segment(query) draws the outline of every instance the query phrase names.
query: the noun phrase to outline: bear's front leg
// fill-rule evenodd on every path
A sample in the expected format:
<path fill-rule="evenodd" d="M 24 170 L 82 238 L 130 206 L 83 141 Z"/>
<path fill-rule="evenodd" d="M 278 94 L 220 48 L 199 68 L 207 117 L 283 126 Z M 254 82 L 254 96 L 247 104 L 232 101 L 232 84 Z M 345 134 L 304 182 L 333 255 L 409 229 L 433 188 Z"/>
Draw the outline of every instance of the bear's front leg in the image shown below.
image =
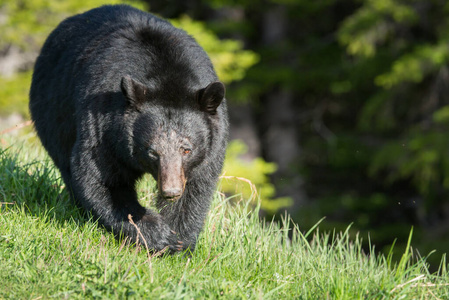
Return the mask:
<path fill-rule="evenodd" d="M 204 227 L 204 223 L 208 213 L 214 192 L 216 183 L 211 178 L 209 183 L 208 179 L 201 178 L 203 179 L 194 179 L 187 182 L 186 185 L 185 190 L 181 198 L 173 202 L 165 199 L 160 195 L 158 198 L 157 205 L 161 215 L 170 227 L 178 234 L 178 238 L 183 242 L 183 249 L 190 249 L 192 252 L 195 248 L 198 237 Z"/>
<path fill-rule="evenodd" d="M 87 210 L 91 211 L 93 214 L 105 228 L 114 233 L 118 237 L 119 235 L 130 238 L 133 242 L 138 240 L 141 244 L 146 246 L 154 251 L 159 251 L 168 246 L 169 250 L 173 252 L 181 251 L 183 247 L 176 234 L 163 219 L 160 215 L 153 211 L 144 208 L 138 203 L 137 196 L 134 186 L 134 182 L 125 182 L 121 180 L 109 182 L 108 178 L 104 178 L 101 168 L 102 164 L 92 158 L 91 152 L 83 152 L 73 151 L 71 162 L 71 187 L 73 195 L 78 202 Z M 129 220 L 129 215 L 133 218 L 134 226 Z"/>

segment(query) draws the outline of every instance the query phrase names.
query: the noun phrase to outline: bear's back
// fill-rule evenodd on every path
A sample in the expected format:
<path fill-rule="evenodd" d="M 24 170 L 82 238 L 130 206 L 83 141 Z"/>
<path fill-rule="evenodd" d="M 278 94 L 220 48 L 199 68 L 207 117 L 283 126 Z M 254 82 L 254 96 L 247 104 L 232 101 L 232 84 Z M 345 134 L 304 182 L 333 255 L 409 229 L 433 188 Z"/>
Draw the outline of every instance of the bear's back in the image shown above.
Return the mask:
<path fill-rule="evenodd" d="M 30 93 L 30 111 L 40 138 L 57 165 L 62 161 L 66 166 L 79 129 L 80 120 L 89 116 L 89 112 L 95 112 L 95 115 L 106 114 L 114 110 L 120 111 L 125 102 L 120 88 L 121 79 L 128 75 L 151 88 L 158 88 L 155 92 L 164 98 L 175 99 L 179 105 L 187 105 L 195 100 L 190 97 L 179 97 L 191 91 L 195 91 L 205 87 L 211 82 L 218 80 L 212 65 L 207 55 L 194 39 L 181 30 L 174 27 L 168 22 L 159 18 L 126 5 L 101 6 L 100 7 L 64 20 L 48 37 L 36 62 Z M 223 110 L 224 104 L 218 110 Z"/>
<path fill-rule="evenodd" d="M 156 84 L 162 90 L 168 90 L 161 85 L 167 84 L 172 87 L 172 82 L 176 82 L 178 86 L 188 86 L 194 89 L 206 86 L 209 82 L 218 80 L 212 65 L 208 56 L 192 37 L 182 30 L 174 27 L 170 23 L 151 14 L 146 13 L 126 5 L 107 5 L 67 19 L 52 33 L 43 49 L 51 59 L 43 62 L 47 67 L 56 64 L 54 69 L 63 66 L 63 70 L 57 72 L 56 76 L 64 71 L 71 81 L 76 81 L 78 86 L 83 86 L 84 95 L 76 95 L 76 98 L 84 98 L 86 94 L 99 93 L 110 91 L 118 91 L 121 77 L 130 74 L 136 79 L 150 86 Z M 76 88 L 75 93 L 81 91 Z"/>

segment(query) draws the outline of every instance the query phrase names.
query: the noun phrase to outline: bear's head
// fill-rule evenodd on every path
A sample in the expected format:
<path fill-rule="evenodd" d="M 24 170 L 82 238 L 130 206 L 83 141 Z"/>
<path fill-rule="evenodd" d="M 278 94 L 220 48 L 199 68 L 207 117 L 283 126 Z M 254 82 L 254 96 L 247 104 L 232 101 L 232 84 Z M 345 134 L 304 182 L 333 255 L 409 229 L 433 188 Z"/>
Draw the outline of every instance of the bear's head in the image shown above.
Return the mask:
<path fill-rule="evenodd" d="M 133 111 L 132 140 L 132 152 L 133 159 L 140 170 L 151 173 L 157 181 L 160 196 L 167 200 L 172 201 L 178 200 L 182 196 L 187 182 L 199 165 L 203 164 L 207 155 L 210 151 L 214 136 L 217 129 L 214 125 L 218 107 L 223 101 L 225 94 L 225 87 L 220 81 L 213 82 L 203 88 L 180 95 L 173 93 L 171 97 L 182 97 L 176 101 L 167 100 L 167 96 L 162 95 L 152 90 L 147 86 L 128 76 L 122 78 L 121 87 L 122 93 L 126 98 L 129 109 Z"/>

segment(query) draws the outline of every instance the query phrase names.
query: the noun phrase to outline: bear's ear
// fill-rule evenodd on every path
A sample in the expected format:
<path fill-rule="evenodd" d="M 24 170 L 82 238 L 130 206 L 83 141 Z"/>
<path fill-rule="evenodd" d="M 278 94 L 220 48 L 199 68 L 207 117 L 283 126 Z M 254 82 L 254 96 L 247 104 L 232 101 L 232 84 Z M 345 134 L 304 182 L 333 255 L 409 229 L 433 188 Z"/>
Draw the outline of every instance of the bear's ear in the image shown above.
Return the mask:
<path fill-rule="evenodd" d="M 199 90 L 196 95 L 199 105 L 201 110 L 208 113 L 212 115 L 216 115 L 216 110 L 223 100 L 225 96 L 225 87 L 223 83 L 218 81 L 209 84 L 206 88 Z"/>
<path fill-rule="evenodd" d="M 123 77 L 122 76 L 121 85 L 121 90 L 123 94 L 126 98 L 129 105 L 137 109 L 144 103 L 147 97 L 148 92 L 148 88 L 143 84 L 138 81 L 133 79 L 128 75 Z"/>

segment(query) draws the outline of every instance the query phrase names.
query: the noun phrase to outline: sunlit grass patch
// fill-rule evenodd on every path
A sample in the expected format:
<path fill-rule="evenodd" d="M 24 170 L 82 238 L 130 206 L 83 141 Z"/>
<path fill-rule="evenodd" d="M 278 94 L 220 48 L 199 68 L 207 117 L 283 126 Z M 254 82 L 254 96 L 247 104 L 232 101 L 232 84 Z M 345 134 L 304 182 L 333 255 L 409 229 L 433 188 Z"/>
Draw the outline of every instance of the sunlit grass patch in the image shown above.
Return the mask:
<path fill-rule="evenodd" d="M 0 283 L 0 298 L 34 299 L 61 298 L 145 298 L 190 299 L 223 297 L 227 299 L 378 299 L 449 298 L 447 263 L 443 260 L 438 274 L 428 273 L 425 259 L 412 257 L 412 251 L 406 251 L 398 264 L 393 264 L 391 256 L 377 256 L 373 248 L 367 253 L 362 250 L 362 242 L 360 238 L 350 239 L 349 228 L 345 232 L 323 233 L 319 231 L 319 226 L 305 233 L 286 216 L 278 223 L 261 221 L 259 217 L 259 205 L 254 206 L 254 199 L 245 199 L 238 196 L 226 197 L 217 190 L 210 212 L 194 253 L 185 253 L 171 256 L 149 254 L 143 246 L 134 246 L 134 241 L 118 241 L 95 221 L 72 204 L 56 169 L 40 147 L 23 145 L 0 150 Z M 141 202 L 150 203 L 155 187 L 144 179 L 138 186 Z"/>

